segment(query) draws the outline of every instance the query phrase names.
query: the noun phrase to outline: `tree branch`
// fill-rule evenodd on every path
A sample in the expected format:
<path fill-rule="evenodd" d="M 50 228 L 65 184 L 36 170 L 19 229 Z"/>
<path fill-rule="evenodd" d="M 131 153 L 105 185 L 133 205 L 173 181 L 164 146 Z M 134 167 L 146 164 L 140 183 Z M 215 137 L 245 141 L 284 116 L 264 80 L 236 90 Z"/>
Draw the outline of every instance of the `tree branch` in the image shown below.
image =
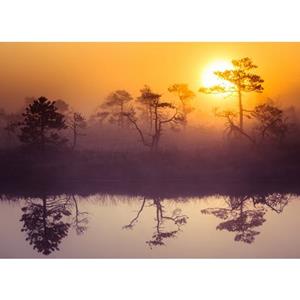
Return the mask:
<path fill-rule="evenodd" d="M 139 134 L 143 144 L 148 147 L 151 147 L 151 144 L 147 143 L 144 137 L 144 135 L 142 131 L 137 124 L 137 122 L 133 119 L 129 113 L 124 113 L 124 117 L 125 115 L 128 119 L 134 126 L 135 127 Z"/>
<path fill-rule="evenodd" d="M 166 120 L 162 121 L 158 121 L 160 122 L 160 124 L 168 123 L 174 120 L 178 113 L 177 107 L 175 113 L 171 118 L 170 118 Z"/>

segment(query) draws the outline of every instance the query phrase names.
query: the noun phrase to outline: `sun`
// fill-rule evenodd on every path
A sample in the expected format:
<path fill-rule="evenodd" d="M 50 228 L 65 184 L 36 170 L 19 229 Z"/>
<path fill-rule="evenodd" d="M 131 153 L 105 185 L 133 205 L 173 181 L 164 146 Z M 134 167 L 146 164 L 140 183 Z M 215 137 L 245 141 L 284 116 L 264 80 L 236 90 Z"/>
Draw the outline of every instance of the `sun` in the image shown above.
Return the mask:
<path fill-rule="evenodd" d="M 218 77 L 218 76 L 214 74 L 214 72 L 219 71 L 223 71 L 234 68 L 230 61 L 222 60 L 217 60 L 207 66 L 204 70 L 201 75 L 201 82 L 204 87 L 208 88 L 217 85 L 221 85 L 225 87 L 232 87 L 232 84 L 219 78 Z"/>

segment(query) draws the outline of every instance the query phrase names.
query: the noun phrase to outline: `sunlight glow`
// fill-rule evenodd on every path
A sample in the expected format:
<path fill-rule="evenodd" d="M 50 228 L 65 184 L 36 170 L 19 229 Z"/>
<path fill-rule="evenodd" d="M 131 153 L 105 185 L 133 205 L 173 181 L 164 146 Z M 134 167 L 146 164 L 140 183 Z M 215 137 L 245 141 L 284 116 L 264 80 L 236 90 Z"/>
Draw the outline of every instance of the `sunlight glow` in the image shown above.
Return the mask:
<path fill-rule="evenodd" d="M 222 80 L 215 75 L 214 72 L 219 71 L 223 71 L 228 69 L 232 69 L 233 66 L 232 66 L 231 62 L 223 60 L 217 60 L 219 61 L 215 61 L 207 66 L 204 70 L 201 75 L 201 83 L 203 86 L 208 88 L 217 85 L 221 85 L 226 87 L 230 87 L 233 85 L 232 84 L 226 81 Z"/>

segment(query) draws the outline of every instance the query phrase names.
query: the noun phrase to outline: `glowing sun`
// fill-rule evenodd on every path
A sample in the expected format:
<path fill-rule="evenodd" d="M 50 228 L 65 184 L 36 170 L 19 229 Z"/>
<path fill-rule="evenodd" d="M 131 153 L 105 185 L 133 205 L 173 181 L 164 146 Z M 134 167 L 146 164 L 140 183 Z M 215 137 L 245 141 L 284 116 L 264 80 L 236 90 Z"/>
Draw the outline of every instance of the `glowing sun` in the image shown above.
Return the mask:
<path fill-rule="evenodd" d="M 217 85 L 221 85 L 226 87 L 230 87 L 233 85 L 232 84 L 219 78 L 218 76 L 214 74 L 214 72 L 219 71 L 223 71 L 234 68 L 230 62 L 223 60 L 217 60 L 219 61 L 215 61 L 207 66 L 204 70 L 201 76 L 201 82 L 204 87 L 211 87 Z"/>

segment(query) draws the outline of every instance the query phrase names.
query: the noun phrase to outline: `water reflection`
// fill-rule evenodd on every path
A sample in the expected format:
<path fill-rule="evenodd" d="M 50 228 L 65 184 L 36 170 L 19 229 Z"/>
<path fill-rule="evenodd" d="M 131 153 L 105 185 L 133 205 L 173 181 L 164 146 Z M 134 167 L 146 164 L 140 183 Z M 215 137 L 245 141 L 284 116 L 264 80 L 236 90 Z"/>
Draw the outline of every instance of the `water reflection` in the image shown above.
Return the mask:
<path fill-rule="evenodd" d="M 228 197 L 225 201 L 228 207 L 224 208 L 207 208 L 200 211 L 204 214 L 211 214 L 225 221 L 219 224 L 216 229 L 219 230 L 225 230 L 236 233 L 234 240 L 244 242 L 249 244 L 254 242 L 256 236 L 260 233 L 256 228 L 260 226 L 267 220 L 264 217 L 266 213 L 266 207 L 270 208 L 278 214 L 282 212 L 284 208 L 288 203 L 288 196 L 276 193 L 269 195 L 260 195 L 237 197 Z"/>
<path fill-rule="evenodd" d="M 23 214 L 20 220 L 23 224 L 21 231 L 27 234 L 26 240 L 33 246 L 33 248 L 45 255 L 49 255 L 52 251 L 59 250 L 59 245 L 62 239 L 67 236 L 70 224 L 64 221 L 62 217 L 71 215 L 71 214 L 66 205 L 66 201 L 55 197 L 48 198 L 45 196 L 40 199 L 31 199 L 27 200 L 27 205 L 22 208 Z"/>
<path fill-rule="evenodd" d="M 26 239 L 34 249 L 43 254 L 48 255 L 54 251 L 59 251 L 59 245 L 63 238 L 67 237 L 70 226 L 73 225 L 76 230 L 77 234 L 85 233 L 87 221 L 86 212 L 79 212 L 78 204 L 74 195 L 71 196 L 63 197 L 58 197 L 54 196 L 50 197 L 45 196 L 35 199 L 26 199 L 26 205 L 22 209 L 23 213 L 20 220 L 23 224 L 21 231 L 26 233 Z M 75 215 L 72 224 L 67 217 L 71 216 L 72 205 L 75 205 Z"/>
<path fill-rule="evenodd" d="M 173 211 L 171 215 L 167 215 L 164 208 L 163 203 L 163 199 L 158 198 L 148 199 L 144 198 L 141 206 L 136 215 L 127 225 L 123 226 L 124 229 L 132 229 L 137 222 L 141 214 L 145 207 L 146 201 L 148 201 L 148 206 L 155 206 L 155 230 L 150 240 L 146 241 L 150 248 L 154 246 L 158 246 L 165 245 L 165 240 L 176 237 L 176 236 L 181 229 L 181 226 L 187 223 L 188 216 L 181 214 L 181 209 L 177 208 Z"/>
<path fill-rule="evenodd" d="M 185 198 L 146 197 L 140 196 L 134 197 L 95 194 L 85 197 L 73 194 L 56 196 L 41 195 L 33 198 L 22 198 L 0 195 L 0 213 L 1 219 L 6 219 L 8 230 L 0 229 L 0 237 L 4 242 L 0 249 L 0 256 L 10 257 L 10 249 L 14 250 L 16 257 L 25 250 L 27 257 L 38 253 L 43 256 L 62 257 L 153 257 L 204 257 L 223 257 L 245 255 L 251 257 L 252 249 L 261 253 L 273 243 L 280 243 L 285 244 L 289 254 L 300 249 L 300 243 L 292 246 L 294 242 L 288 239 L 292 230 L 296 232 L 300 229 L 300 224 L 297 220 L 300 209 L 300 201 L 295 201 L 286 209 L 288 202 L 298 197 L 288 194 L 271 193 L 267 194 L 258 194 Z M 6 246 L 6 241 L 18 246 Z M 225 234 L 225 232 L 233 234 L 233 238 Z M 281 214 L 285 216 L 278 218 L 274 217 Z M 264 235 L 257 239 L 263 230 Z M 273 252 L 273 248 L 267 251 Z M 253 245 L 248 247 L 242 245 Z"/>
<path fill-rule="evenodd" d="M 70 204 L 74 204 L 75 210 L 75 215 L 73 219 L 73 228 L 75 228 L 77 235 L 81 235 L 85 233 L 88 227 L 88 212 L 83 212 L 79 210 L 79 207 L 78 202 L 74 195 L 72 195 L 68 198 L 72 200 L 72 203 Z"/>

